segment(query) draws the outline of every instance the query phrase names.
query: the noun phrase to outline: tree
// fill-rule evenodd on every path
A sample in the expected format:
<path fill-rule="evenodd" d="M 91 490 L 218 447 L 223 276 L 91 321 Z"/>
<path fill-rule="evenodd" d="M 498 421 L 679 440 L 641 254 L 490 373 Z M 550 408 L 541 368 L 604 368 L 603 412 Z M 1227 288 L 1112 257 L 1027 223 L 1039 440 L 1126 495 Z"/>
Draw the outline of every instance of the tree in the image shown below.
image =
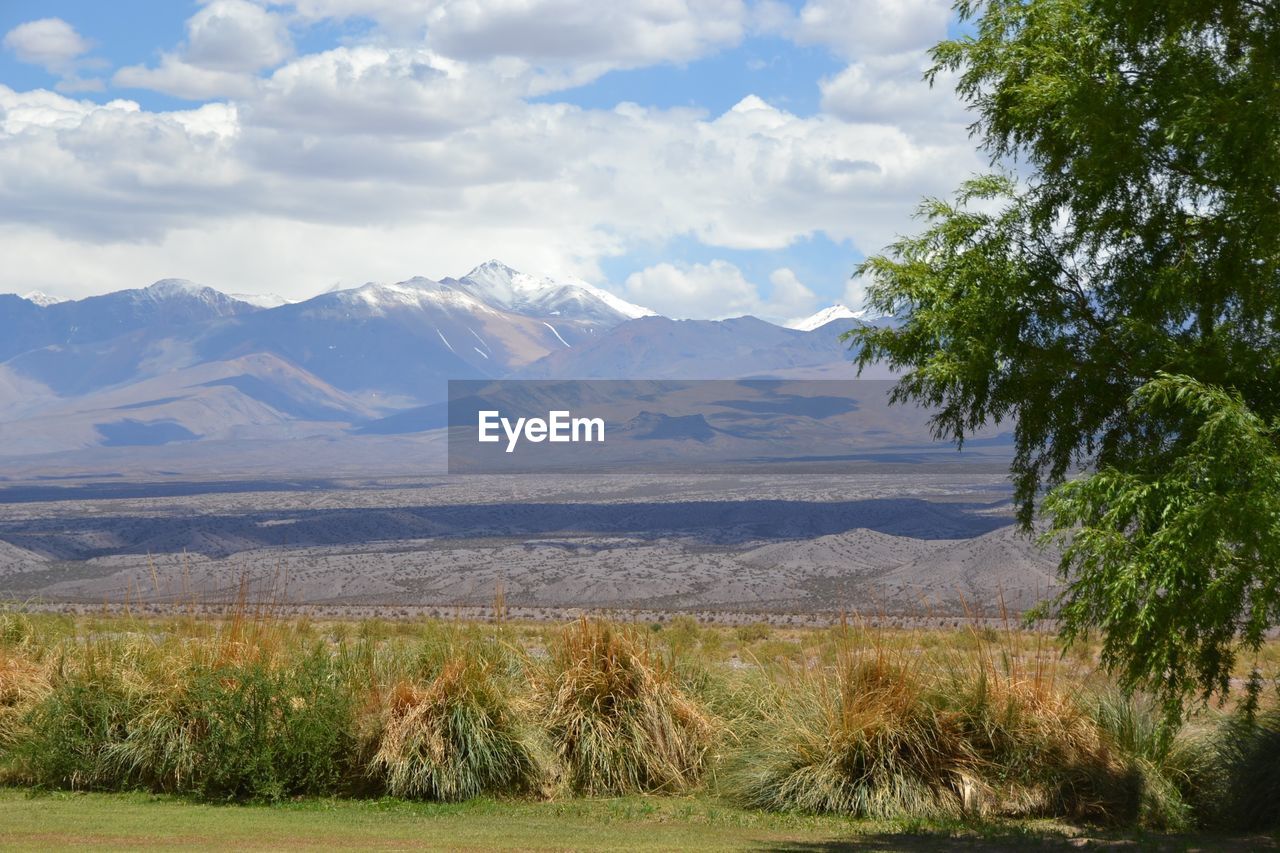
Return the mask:
<path fill-rule="evenodd" d="M 974 33 L 936 46 L 931 81 L 944 71 L 959 73 L 958 91 L 976 117 L 971 130 L 992 159 L 994 173 L 965 181 L 952 201 L 928 200 L 919 209 L 926 228 L 862 263 L 871 306 L 904 318 L 899 328 L 860 329 L 850 334 L 860 367 L 882 359 L 903 372 L 893 397 L 936 406 L 935 433 L 958 443 L 982 424 L 1014 421 L 1015 456 L 1011 469 L 1020 523 L 1029 528 L 1039 508 L 1068 545 L 1060 568 L 1067 585 L 1057 607 L 1068 639 L 1101 629 L 1104 659 L 1129 685 L 1155 688 L 1173 709 L 1196 689 L 1206 698 L 1227 693 L 1230 671 L 1280 618 L 1280 129 L 1280 4 L 1262 0 L 962 0 L 956 7 Z"/>

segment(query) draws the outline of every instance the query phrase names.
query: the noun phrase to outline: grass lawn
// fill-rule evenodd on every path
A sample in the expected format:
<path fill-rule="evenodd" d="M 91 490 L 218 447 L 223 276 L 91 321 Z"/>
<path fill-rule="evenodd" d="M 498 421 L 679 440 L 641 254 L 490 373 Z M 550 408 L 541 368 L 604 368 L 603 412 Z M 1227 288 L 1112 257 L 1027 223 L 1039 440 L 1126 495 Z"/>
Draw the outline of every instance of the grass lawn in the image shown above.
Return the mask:
<path fill-rule="evenodd" d="M 702 799 L 651 797 L 545 802 L 477 800 L 455 806 L 388 801 L 310 800 L 282 805 L 211 805 L 144 794 L 36 794 L 10 789 L 0 791 L 0 849 L 233 849 L 244 850 L 322 848 L 329 850 L 427 847 L 448 849 L 737 850 L 1001 850 L 1106 847 L 1170 850 L 1250 850 L 1275 847 L 1275 838 L 1260 836 L 1230 838 L 1090 833 L 1052 822 L 999 822 L 974 826 L 889 823 L 747 812 Z"/>

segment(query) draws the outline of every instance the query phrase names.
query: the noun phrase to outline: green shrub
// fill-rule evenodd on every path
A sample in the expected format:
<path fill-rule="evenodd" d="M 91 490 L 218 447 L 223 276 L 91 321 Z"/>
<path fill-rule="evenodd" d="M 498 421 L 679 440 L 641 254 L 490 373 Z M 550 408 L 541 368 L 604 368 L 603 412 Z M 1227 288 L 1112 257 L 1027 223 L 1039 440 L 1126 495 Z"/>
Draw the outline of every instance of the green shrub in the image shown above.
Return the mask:
<path fill-rule="evenodd" d="M 734 636 L 741 643 L 748 644 L 760 641 L 768 638 L 772 632 L 770 627 L 767 623 L 761 622 L 757 622 L 739 626 L 734 629 Z"/>
<path fill-rule="evenodd" d="M 0 647 L 15 647 L 23 644 L 33 638 L 35 632 L 32 619 L 27 613 L 13 610 L 2 610 L 0 614 Z"/>
<path fill-rule="evenodd" d="M 1203 822 L 1228 830 L 1273 830 L 1280 827 L 1280 734 L 1280 710 L 1273 709 L 1253 717 L 1243 713 L 1223 717 L 1214 728 L 1204 734 L 1199 741 L 1205 757 L 1195 779 L 1197 802 Z"/>
<path fill-rule="evenodd" d="M 952 713 L 967 743 L 978 758 L 984 811 L 1009 816 L 1061 817 L 1113 821 L 1132 817 L 1137 809 L 1138 782 L 1131 767 L 1109 743 L 1098 724 L 1077 701 L 1037 677 L 1022 678 L 981 668 L 949 679 L 938 694 L 938 703 Z"/>
<path fill-rule="evenodd" d="M 546 727 L 573 791 L 594 795 L 678 790 L 695 783 L 701 772 L 717 726 L 709 712 L 680 689 L 671 665 L 652 652 L 633 631 L 606 622 L 582 620 L 566 628 L 553 646 L 544 694 Z"/>
<path fill-rule="evenodd" d="M 10 766 L 17 777 L 37 786 L 78 790 L 123 788 L 124 782 L 107 758 L 110 748 L 124 738 L 128 721 L 136 715 L 140 698 L 135 688 L 122 677 L 124 672 L 91 656 L 84 668 L 63 674 L 54 679 L 47 694 L 29 709 L 22 722 L 23 737 L 11 746 L 8 755 Z"/>
<path fill-rule="evenodd" d="M 534 792 L 543 786 L 548 776 L 545 750 L 538 731 L 528 720 L 530 709 L 511 696 L 492 663 L 461 655 L 447 662 L 436 677 L 424 686 L 405 681 L 395 685 L 387 699 L 375 736 L 370 772 L 392 796 L 447 801 L 463 800 L 483 794 L 516 794 Z"/>
<path fill-rule="evenodd" d="M 19 742 L 29 737 L 27 725 L 28 716 L 36 705 L 46 696 L 50 689 L 47 672 L 44 667 L 24 655 L 0 649 L 0 765 L 4 764 L 4 756 Z"/>
<path fill-rule="evenodd" d="M 328 650 L 320 646 L 310 650 L 298 648 L 286 667 L 262 660 L 236 661 L 213 666 L 194 665 L 181 672 L 172 683 L 156 684 L 124 726 L 124 735 L 107 746 L 105 758 L 118 777 L 151 790 L 191 793 L 214 799 L 279 799 L 290 795 L 336 793 L 350 787 L 352 780 L 354 698 L 337 677 Z"/>
<path fill-rule="evenodd" d="M 1129 769 L 1136 796 L 1128 815 L 1145 827 L 1162 830 L 1184 830 L 1192 828 L 1196 821 L 1193 797 L 1194 779 L 1202 770 L 1204 751 L 1197 742 L 1169 728 L 1167 719 L 1158 705 L 1147 696 L 1128 696 L 1116 689 L 1106 689 L 1094 696 L 1089 706 L 1090 715 L 1097 723 L 1109 743 L 1119 752 Z"/>
<path fill-rule="evenodd" d="M 782 811 L 825 812 L 880 818 L 959 816 L 964 808 L 960 792 L 966 778 L 973 774 L 976 761 L 951 718 L 928 703 L 914 674 L 880 659 L 863 661 L 845 658 L 831 677 L 810 671 L 789 679 L 777 691 L 763 718 L 731 762 L 726 786 L 735 800 L 748 807 Z"/>

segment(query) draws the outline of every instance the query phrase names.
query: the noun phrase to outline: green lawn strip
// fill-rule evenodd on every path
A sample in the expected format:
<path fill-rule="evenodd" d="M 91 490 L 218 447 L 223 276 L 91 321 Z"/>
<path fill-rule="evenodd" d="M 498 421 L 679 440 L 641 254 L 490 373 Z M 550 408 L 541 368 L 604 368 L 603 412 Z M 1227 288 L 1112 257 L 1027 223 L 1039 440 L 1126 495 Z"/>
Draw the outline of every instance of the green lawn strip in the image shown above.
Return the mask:
<path fill-rule="evenodd" d="M 1004 850 L 1077 846 L 1084 841 L 1079 830 L 1053 822 L 998 822 L 970 826 L 860 821 L 839 818 L 747 812 L 703 799 L 647 797 L 549 802 L 477 800 L 455 805 L 385 801 L 309 800 L 278 805 L 213 805 L 144 794 L 33 793 L 0 789 L 0 849 L 317 849 L 403 849 L 413 847 L 453 849 L 731 850 L 752 849 L 833 850 L 837 849 L 938 851 L 957 848 Z M 1217 838 L 1092 834 L 1088 838 L 1095 845 L 1145 849 L 1254 849 L 1275 844 L 1271 837 Z"/>
<path fill-rule="evenodd" d="M 254 849 L 325 846 L 330 849 L 397 848 L 422 845 L 454 849 L 742 849 L 797 848 L 822 849 L 837 843 L 864 841 L 874 850 L 876 838 L 915 828 L 853 821 L 844 818 L 756 814 L 697 799 L 649 797 L 541 802 L 479 800 L 457 805 L 421 804 L 396 801 L 310 800 L 273 806 L 200 804 L 180 799 L 140 794 L 38 794 L 0 790 L 0 846 L 9 849 L 48 847 L 136 848 L 211 847 Z M 1025 838 L 1023 827 L 1009 825 L 1010 836 Z M 949 841 L 950 832 L 932 834 L 933 843 Z"/>

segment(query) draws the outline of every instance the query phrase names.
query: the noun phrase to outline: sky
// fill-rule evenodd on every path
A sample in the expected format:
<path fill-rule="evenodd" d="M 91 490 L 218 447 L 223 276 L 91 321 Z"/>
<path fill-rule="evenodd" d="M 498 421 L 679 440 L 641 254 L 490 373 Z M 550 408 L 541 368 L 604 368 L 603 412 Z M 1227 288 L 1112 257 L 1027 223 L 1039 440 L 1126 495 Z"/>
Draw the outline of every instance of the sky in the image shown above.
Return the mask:
<path fill-rule="evenodd" d="M 910 216 L 923 197 L 945 195 L 986 165 L 965 129 L 970 119 L 945 77 L 932 88 L 922 81 L 929 46 L 958 32 L 949 0 L 295 0 L 112 0 L 5 0 L 0 9 L 0 292 L 40 291 L 72 299 L 176 277 L 239 293 L 276 293 L 292 300 L 365 282 L 458 276 L 491 257 L 531 273 L 578 276 L 671 317 L 712 318 L 752 314 L 776 321 L 800 317 L 838 301 L 859 307 L 863 284 L 850 276 L 861 259 L 920 227 Z"/>

